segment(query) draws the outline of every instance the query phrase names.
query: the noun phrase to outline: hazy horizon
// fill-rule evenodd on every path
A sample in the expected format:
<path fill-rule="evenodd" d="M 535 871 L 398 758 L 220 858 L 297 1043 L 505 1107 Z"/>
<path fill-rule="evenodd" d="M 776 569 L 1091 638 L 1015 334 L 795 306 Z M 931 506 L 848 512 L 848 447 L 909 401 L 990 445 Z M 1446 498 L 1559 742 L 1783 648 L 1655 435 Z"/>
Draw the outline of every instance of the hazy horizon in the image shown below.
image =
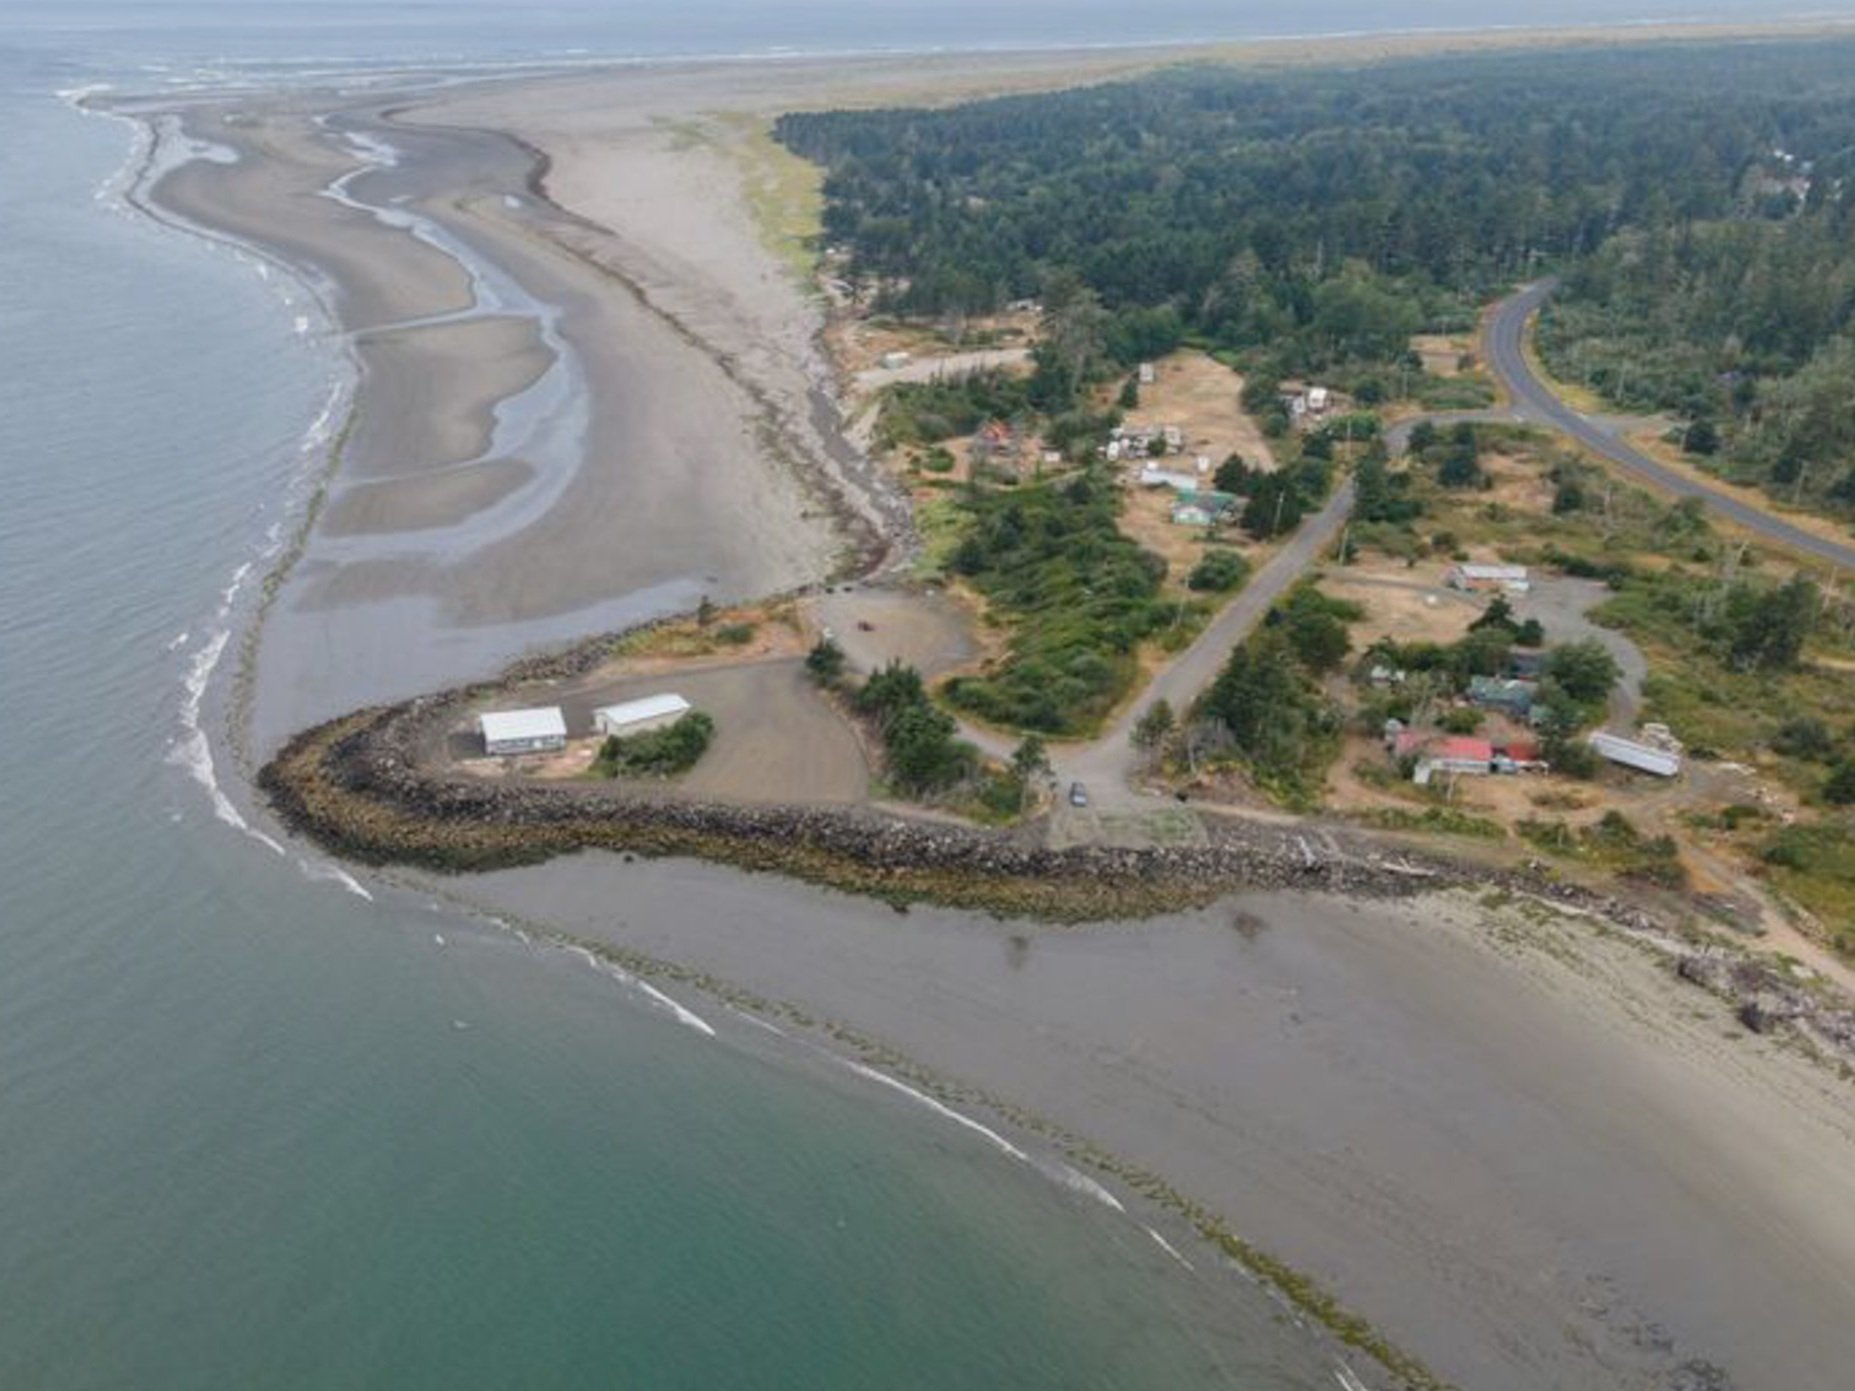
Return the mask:
<path fill-rule="evenodd" d="M 1292 10 L 1254 0 L 1155 0 L 1136 8 L 1113 0 L 790 0 L 688 0 L 672 9 L 630 0 L 569 0 L 515 8 L 488 0 L 254 0 L 72 0 L 11 6 L 9 44 L 31 45 L 33 36 L 87 35 L 140 47 L 144 56 L 278 57 L 274 45 L 286 34 L 328 57 L 327 40 L 365 42 L 374 58 L 432 56 L 648 56 L 657 54 L 878 49 L 1097 46 L 1202 42 L 1375 32 L 1528 29 L 1598 25 L 1617 27 L 1676 22 L 1762 22 L 1855 19 L 1855 0 L 1818 0 L 1777 9 L 1736 0 L 1546 0 L 1526 5 L 1444 0 L 1389 5 L 1368 0 L 1313 0 Z"/>

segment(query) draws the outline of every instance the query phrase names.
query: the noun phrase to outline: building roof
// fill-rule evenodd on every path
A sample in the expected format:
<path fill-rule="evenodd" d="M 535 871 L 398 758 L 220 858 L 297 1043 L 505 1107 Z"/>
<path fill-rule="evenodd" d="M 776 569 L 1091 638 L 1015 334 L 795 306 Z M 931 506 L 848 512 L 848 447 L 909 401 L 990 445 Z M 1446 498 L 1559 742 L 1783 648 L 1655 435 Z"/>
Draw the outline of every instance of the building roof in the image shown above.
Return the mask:
<path fill-rule="evenodd" d="M 1492 743 L 1488 740 L 1465 736 L 1445 736 L 1429 731 L 1403 730 L 1395 735 L 1394 754 L 1399 757 L 1416 755 L 1435 760 L 1456 760 L 1474 762 L 1492 762 L 1494 755 Z"/>
<path fill-rule="evenodd" d="M 1194 490 L 1198 480 L 1195 475 L 1181 472 L 1169 471 L 1150 464 L 1143 466 L 1138 476 L 1138 480 L 1141 485 L 1151 487 L 1170 487 L 1176 490 Z"/>
<path fill-rule="evenodd" d="M 1529 575 L 1528 567 L 1521 565 L 1513 565 L 1470 563 L 1464 562 L 1452 566 L 1455 572 L 1469 579 L 1504 580 L 1525 580 Z"/>
<path fill-rule="evenodd" d="M 509 741 L 522 741 L 550 738 L 566 738 L 566 726 L 560 707 L 541 707 L 513 711 L 485 712 L 478 717 L 485 742 L 491 744 Z"/>
<path fill-rule="evenodd" d="M 688 712 L 693 707 L 681 694 L 664 693 L 599 708 L 595 713 L 595 718 L 608 724 L 621 726 Z"/>
<path fill-rule="evenodd" d="M 1492 762 L 1494 756 L 1492 744 L 1489 740 L 1465 736 L 1451 736 L 1439 740 L 1426 750 L 1427 756 L 1435 759 L 1456 760 L 1472 762 Z"/>
<path fill-rule="evenodd" d="M 1680 771 L 1681 758 L 1675 753 L 1600 730 L 1589 736 L 1588 743 L 1598 753 L 1611 761 L 1663 776 L 1674 776 Z"/>
<path fill-rule="evenodd" d="M 1214 490 L 1192 487 L 1179 490 L 1178 499 L 1181 504 L 1196 505 L 1217 511 L 1227 510 L 1235 506 L 1239 500 L 1236 494 Z"/>
<path fill-rule="evenodd" d="M 1468 695 L 1471 700 L 1517 701 L 1524 700 L 1529 703 L 1536 698 L 1539 690 L 1539 682 L 1530 679 L 1502 678 L 1477 675 L 1470 678 Z"/>

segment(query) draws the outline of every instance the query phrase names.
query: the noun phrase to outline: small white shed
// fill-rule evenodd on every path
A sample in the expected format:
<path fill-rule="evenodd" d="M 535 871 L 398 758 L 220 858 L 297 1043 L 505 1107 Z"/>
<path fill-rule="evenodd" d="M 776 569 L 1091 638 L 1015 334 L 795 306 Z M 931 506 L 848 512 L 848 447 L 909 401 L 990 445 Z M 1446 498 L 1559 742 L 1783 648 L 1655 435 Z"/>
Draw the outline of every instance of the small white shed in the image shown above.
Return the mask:
<path fill-rule="evenodd" d="M 566 742 L 566 727 L 563 714 L 559 707 L 543 707 L 520 710 L 484 713 L 478 716 L 487 754 L 498 756 L 562 750 Z"/>
<path fill-rule="evenodd" d="M 679 694 L 666 693 L 599 708 L 594 713 L 594 724 L 599 733 L 610 736 L 629 736 L 670 725 L 692 710 L 691 704 Z"/>

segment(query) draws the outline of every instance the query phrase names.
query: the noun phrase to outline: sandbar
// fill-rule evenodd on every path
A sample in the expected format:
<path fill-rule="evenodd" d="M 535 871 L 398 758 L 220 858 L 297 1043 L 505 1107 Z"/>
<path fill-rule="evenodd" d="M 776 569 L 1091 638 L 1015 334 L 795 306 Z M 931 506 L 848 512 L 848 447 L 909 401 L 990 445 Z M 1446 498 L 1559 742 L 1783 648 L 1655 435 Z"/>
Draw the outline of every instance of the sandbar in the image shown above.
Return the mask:
<path fill-rule="evenodd" d="M 533 467 L 519 460 L 497 459 L 445 468 L 409 478 L 357 483 L 344 488 L 330 502 L 322 525 L 330 536 L 402 533 L 453 526 L 491 507 L 524 486 L 536 474 Z"/>
<path fill-rule="evenodd" d="M 487 316 L 431 325 L 384 330 L 358 337 L 355 345 L 367 377 L 367 399 L 378 407 L 358 412 L 348 454 L 353 463 L 345 473 L 358 478 L 399 477 L 477 460 L 490 448 L 496 406 L 534 383 L 554 361 L 533 319 L 511 316 Z"/>

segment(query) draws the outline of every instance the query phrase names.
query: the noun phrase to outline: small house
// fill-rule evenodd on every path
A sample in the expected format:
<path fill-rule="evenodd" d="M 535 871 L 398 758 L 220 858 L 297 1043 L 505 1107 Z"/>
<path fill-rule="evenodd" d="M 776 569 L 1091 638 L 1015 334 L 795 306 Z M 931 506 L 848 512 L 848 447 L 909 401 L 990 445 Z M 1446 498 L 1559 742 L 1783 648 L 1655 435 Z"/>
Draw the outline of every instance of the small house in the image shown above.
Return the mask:
<path fill-rule="evenodd" d="M 1476 676 L 1471 678 L 1467 694 L 1469 702 L 1479 708 L 1497 711 L 1519 720 L 1526 720 L 1538 696 L 1539 683 L 1529 680 Z"/>
<path fill-rule="evenodd" d="M 1138 365 L 1138 381 L 1140 385 L 1151 385 L 1155 382 L 1156 374 L 1154 364 L 1147 362 Z"/>
<path fill-rule="evenodd" d="M 491 757 L 558 751 L 565 747 L 567 731 L 563 714 L 559 707 L 544 707 L 511 711 L 485 712 L 479 716 L 479 725 L 487 752 Z"/>
<path fill-rule="evenodd" d="M 673 724 L 692 709 L 690 703 L 679 694 L 665 693 L 599 708 L 594 713 L 594 726 L 601 735 L 624 737 L 646 732 Z"/>
<path fill-rule="evenodd" d="M 1392 754 L 1399 759 L 1414 758 L 1413 781 L 1419 785 L 1427 785 L 1437 774 L 1468 775 L 1487 775 L 1493 771 L 1496 756 L 1492 743 L 1484 739 L 1460 736 L 1444 736 L 1428 732 L 1404 730 L 1393 737 Z"/>
<path fill-rule="evenodd" d="M 1459 563 L 1451 566 L 1444 576 L 1447 587 L 1473 592 L 1498 591 L 1515 594 L 1526 593 L 1530 587 L 1529 572 L 1526 566 L 1468 563 Z"/>
<path fill-rule="evenodd" d="M 1236 507 L 1238 500 L 1234 495 L 1210 490 L 1197 490 L 1189 487 L 1178 489 L 1171 517 L 1173 524 L 1210 527 L 1223 519 Z"/>
<path fill-rule="evenodd" d="M 1196 501 L 1181 501 L 1176 503 L 1171 512 L 1171 522 L 1176 525 L 1199 527 L 1210 527 L 1217 522 L 1221 514 Z"/>
<path fill-rule="evenodd" d="M 1322 386 L 1310 386 L 1305 393 L 1307 412 L 1314 414 L 1323 414 L 1329 410 L 1332 403 L 1329 389 Z"/>

